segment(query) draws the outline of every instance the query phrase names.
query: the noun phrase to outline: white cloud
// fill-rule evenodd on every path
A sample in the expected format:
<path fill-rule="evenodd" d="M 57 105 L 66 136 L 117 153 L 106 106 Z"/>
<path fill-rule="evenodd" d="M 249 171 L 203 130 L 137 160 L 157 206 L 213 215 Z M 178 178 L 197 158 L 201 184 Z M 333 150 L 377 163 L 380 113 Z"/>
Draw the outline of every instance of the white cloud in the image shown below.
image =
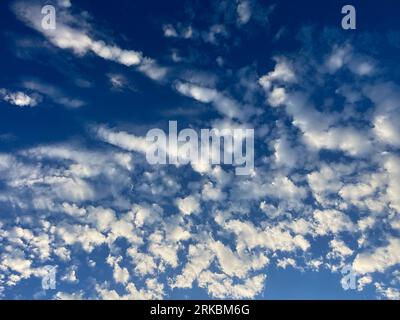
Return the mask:
<path fill-rule="evenodd" d="M 157 266 L 154 259 L 151 255 L 140 252 L 138 252 L 136 248 L 132 247 L 127 250 L 128 255 L 132 258 L 132 261 L 135 265 L 135 272 L 141 276 L 144 276 L 148 274 L 153 274 L 156 269 Z"/>
<path fill-rule="evenodd" d="M 331 258 L 336 258 L 338 257 L 342 259 L 347 257 L 348 256 L 352 255 L 354 251 L 349 248 L 342 240 L 341 240 L 334 239 L 330 241 L 329 244 L 333 251 L 330 255 Z"/>
<path fill-rule="evenodd" d="M 65 200 L 76 201 L 80 201 L 92 199 L 95 197 L 95 193 L 90 184 L 83 180 L 77 178 L 73 179 L 69 178 L 63 179 L 55 179 L 52 182 L 49 178 L 47 181 L 50 185 L 53 185 L 54 191 L 61 199 Z"/>
<path fill-rule="evenodd" d="M 214 297 L 218 299 L 230 298 L 237 299 L 249 299 L 253 298 L 260 293 L 263 288 L 266 277 L 265 275 L 259 275 L 249 278 L 245 280 L 241 283 L 234 284 L 232 279 L 228 278 L 226 275 L 222 274 L 213 273 L 209 271 L 204 271 L 199 277 L 199 286 L 202 287 L 207 288 L 208 292 Z"/>
<path fill-rule="evenodd" d="M 100 232 L 103 232 L 110 229 L 112 225 L 112 224 L 116 222 L 116 216 L 114 211 L 110 209 L 106 209 L 101 207 L 91 207 L 88 209 L 88 213 L 87 217 L 88 221 L 92 222 Z"/>
<path fill-rule="evenodd" d="M 373 280 L 371 276 L 368 275 L 360 277 L 357 281 L 357 289 L 358 291 L 362 291 L 366 285 L 371 284 Z"/>
<path fill-rule="evenodd" d="M 158 66 L 155 61 L 144 57 L 141 52 L 132 50 L 125 50 L 116 45 L 100 40 L 95 40 L 90 34 L 93 30 L 86 21 L 82 21 L 82 16 L 76 17 L 72 16 L 67 10 L 70 5 L 63 5 L 64 9 L 61 14 L 57 14 L 57 26 L 55 30 L 46 30 L 41 27 L 41 23 L 42 19 L 40 6 L 19 1 L 13 5 L 13 9 L 17 17 L 28 25 L 44 35 L 53 45 L 62 49 L 71 49 L 76 55 L 81 56 L 90 52 L 106 60 L 113 61 L 126 66 L 139 66 L 139 70 L 154 80 L 161 80 L 165 75 L 167 70 Z M 80 28 L 75 27 L 77 24 Z"/>
<path fill-rule="evenodd" d="M 234 253 L 229 247 L 225 246 L 221 242 L 217 241 L 210 244 L 210 249 L 213 250 L 220 266 L 222 271 L 228 276 L 242 278 L 246 277 L 250 270 L 258 270 L 266 266 L 269 261 L 267 257 L 263 254 L 257 255 L 254 254 L 252 255 L 242 252 Z"/>
<path fill-rule="evenodd" d="M 190 245 L 188 251 L 188 260 L 181 273 L 175 279 L 170 281 L 172 288 L 176 287 L 181 288 L 190 288 L 194 280 L 200 275 L 202 271 L 208 269 L 211 263 L 214 256 L 213 252 L 209 249 L 207 245 L 199 243 L 195 245 Z"/>
<path fill-rule="evenodd" d="M 167 37 L 178 37 L 178 34 L 174 27 L 172 25 L 168 24 L 169 25 L 165 25 L 163 26 L 164 36 Z"/>
<path fill-rule="evenodd" d="M 185 215 L 189 215 L 193 213 L 198 213 L 200 210 L 200 203 L 196 196 L 192 196 L 191 195 L 181 199 L 177 199 L 176 203 L 180 211 Z"/>
<path fill-rule="evenodd" d="M 386 246 L 379 247 L 374 250 L 370 252 L 363 252 L 358 254 L 355 259 L 353 263 L 353 267 L 355 271 L 361 274 L 376 272 L 385 272 L 385 270 L 400 263 L 400 239 L 394 238 L 390 238 Z"/>
<path fill-rule="evenodd" d="M 103 126 L 99 126 L 96 131 L 99 138 L 106 142 L 117 146 L 130 151 L 136 151 L 145 154 L 148 149 L 151 145 L 145 138 L 136 136 L 122 131 L 118 132 L 113 131 Z"/>
<path fill-rule="evenodd" d="M 266 248 L 275 251 L 279 250 L 284 251 L 294 251 L 298 249 L 305 251 L 310 247 L 310 243 L 301 235 L 292 236 L 288 231 L 283 230 L 279 227 L 269 227 L 259 231 L 254 225 L 249 222 L 243 222 L 236 220 L 232 220 L 225 223 L 224 228 L 236 234 L 237 238 L 237 247 L 239 251 L 245 248 L 253 249 L 257 247 Z"/>
<path fill-rule="evenodd" d="M 129 280 L 130 276 L 128 270 L 124 267 L 120 267 L 119 263 L 123 260 L 122 256 L 114 257 L 109 255 L 107 258 L 107 263 L 113 267 L 113 277 L 116 283 L 118 283 L 127 284 Z"/>
<path fill-rule="evenodd" d="M 339 191 L 339 195 L 344 199 L 356 205 L 358 205 L 361 201 L 367 197 L 372 196 L 375 190 L 374 186 L 371 185 L 366 183 L 359 183 L 357 184 L 348 184 L 346 185 Z"/>
<path fill-rule="evenodd" d="M 218 112 L 230 118 L 234 118 L 241 119 L 245 118 L 249 116 L 249 114 L 244 114 L 243 109 L 238 102 L 212 88 L 208 88 L 189 83 L 177 82 L 175 86 L 176 90 L 180 93 L 184 95 L 192 98 L 200 102 L 205 103 L 212 103 Z"/>
<path fill-rule="evenodd" d="M 142 63 L 138 66 L 138 70 L 139 70 L 146 75 L 151 79 L 156 81 L 160 81 L 164 79 L 167 73 L 167 68 L 163 67 L 160 67 L 157 63 L 157 62 L 152 59 L 146 58 L 142 59 Z"/>
<path fill-rule="evenodd" d="M 248 23 L 251 17 L 252 13 L 251 9 L 250 4 L 247 0 L 243 0 L 239 2 L 237 7 L 238 23 L 240 24 L 244 24 Z"/>
<path fill-rule="evenodd" d="M 193 34 L 193 30 L 191 26 L 185 27 L 179 25 L 176 27 L 170 24 L 165 24 L 167 25 L 163 25 L 163 28 L 164 36 L 168 38 L 179 38 L 188 39 L 192 38 Z"/>
<path fill-rule="evenodd" d="M 126 88 L 128 88 L 132 90 L 134 90 L 134 87 L 130 85 L 129 85 L 128 81 L 124 75 L 115 73 L 112 73 L 107 75 L 111 85 L 112 90 L 121 91 Z"/>
<path fill-rule="evenodd" d="M 322 211 L 318 210 L 314 211 L 313 215 L 315 222 L 315 231 L 318 235 L 337 234 L 344 231 L 355 231 L 355 227 L 353 223 L 349 217 L 343 213 L 337 210 L 331 209 L 327 209 Z"/>
<path fill-rule="evenodd" d="M 17 2 L 14 7 L 15 12 L 20 19 L 25 21 L 29 25 L 45 35 L 52 44 L 63 49 L 71 49 L 75 54 L 80 55 L 86 54 L 90 51 L 107 60 L 112 60 L 128 66 L 139 64 L 142 58 L 141 53 L 130 50 L 125 50 L 113 45 L 109 45 L 102 41 L 98 41 L 91 38 L 84 29 L 75 29 L 65 24 L 58 19 L 56 29 L 48 31 L 42 28 L 41 27 L 40 7 L 31 6 L 27 6 L 23 3 Z"/>
<path fill-rule="evenodd" d="M 69 0 L 57 0 L 57 1 L 60 6 L 68 8 L 71 7 L 71 1 Z"/>
<path fill-rule="evenodd" d="M 313 192 L 313 195 L 319 203 L 324 204 L 328 203 L 328 195 L 338 193 L 343 184 L 340 180 L 340 176 L 338 173 L 344 174 L 342 172 L 343 166 L 337 165 L 334 168 L 330 166 L 326 165 L 322 165 L 319 171 L 313 171 L 307 175 L 307 179 L 310 187 Z"/>
<path fill-rule="evenodd" d="M 400 113 L 395 114 L 391 113 L 392 114 L 381 115 L 377 115 L 374 120 L 374 132 L 380 141 L 396 147 L 400 147 L 400 129 L 398 125 L 400 121 Z"/>
<path fill-rule="evenodd" d="M 333 73 L 337 71 L 343 67 L 345 63 L 347 63 L 350 58 L 351 53 L 351 49 L 349 46 L 339 47 L 336 46 L 332 51 L 331 55 L 327 58 L 326 63 L 326 65 L 328 69 L 331 73 Z"/>
<path fill-rule="evenodd" d="M 66 245 L 80 244 L 85 251 L 90 252 L 97 246 L 101 245 L 101 244 L 105 243 L 106 238 L 99 232 L 95 229 L 91 228 L 88 226 L 62 224 L 64 225 L 59 225 L 56 231 L 57 235 L 63 240 Z"/>
<path fill-rule="evenodd" d="M 44 95 L 49 97 L 54 103 L 62 105 L 68 108 L 79 108 L 83 106 L 85 102 L 79 99 L 67 97 L 61 90 L 54 86 L 47 83 L 42 83 L 41 81 L 33 80 L 23 82 L 23 86 L 28 89 L 38 92 Z"/>
<path fill-rule="evenodd" d="M 306 189 L 298 186 L 294 184 L 292 180 L 287 177 L 283 176 L 276 176 L 272 182 L 269 190 L 269 194 L 273 195 L 278 198 L 283 199 L 291 200 L 296 199 L 303 199 L 306 197 L 307 193 Z"/>
<path fill-rule="evenodd" d="M 0 98 L 9 103 L 18 107 L 34 107 L 41 101 L 41 97 L 38 94 L 30 95 L 20 91 L 14 92 L 4 89 L 0 89 Z"/>
<path fill-rule="evenodd" d="M 352 156 L 362 156 L 370 152 L 372 148 L 371 143 L 368 139 L 368 135 L 364 132 L 357 131 L 352 128 L 333 128 L 326 131 L 308 131 L 304 133 L 304 138 L 307 144 L 313 147 L 318 149 L 341 150 L 347 153 Z"/>
<path fill-rule="evenodd" d="M 287 98 L 286 96 L 285 89 L 280 87 L 275 87 L 277 88 L 273 88 L 268 97 L 268 102 L 272 107 L 276 107 L 280 106 L 284 104 Z"/>
<path fill-rule="evenodd" d="M 126 293 L 121 295 L 112 289 L 108 289 L 106 284 L 101 285 L 97 284 L 96 286 L 96 290 L 100 298 L 106 300 L 159 300 L 163 298 L 165 294 L 164 291 L 164 285 L 159 283 L 154 279 L 147 279 L 145 282 L 145 287 L 139 290 L 134 283 L 130 282 L 125 287 Z"/>
<path fill-rule="evenodd" d="M 268 90 L 272 87 L 272 82 L 293 83 L 297 81 L 293 66 L 286 60 L 282 58 L 275 58 L 276 64 L 275 69 L 267 74 L 263 76 L 259 79 L 259 84 L 264 88 Z"/>
<path fill-rule="evenodd" d="M 214 187 L 212 183 L 210 182 L 205 183 L 202 190 L 202 199 L 206 201 L 222 201 L 226 198 L 226 194 L 219 188 L 218 187 Z"/>
<path fill-rule="evenodd" d="M 386 286 L 382 283 L 375 283 L 375 286 L 378 292 L 381 295 L 385 298 L 391 300 L 400 300 L 400 291 L 396 288 L 388 287 Z"/>
<path fill-rule="evenodd" d="M 178 264 L 177 247 L 176 247 L 172 245 L 157 243 L 152 243 L 149 247 L 149 251 L 155 255 L 155 256 L 160 258 L 167 264 L 175 268 L 179 265 Z"/>
<path fill-rule="evenodd" d="M 274 154 L 276 163 L 282 166 L 293 167 L 297 165 L 299 160 L 299 149 L 296 149 L 284 135 L 283 137 L 279 138 L 274 144 L 275 153 Z"/>
<path fill-rule="evenodd" d="M 64 281 L 72 283 L 78 283 L 79 281 L 76 274 L 77 268 L 76 266 L 73 266 L 67 269 L 65 274 L 61 277 L 61 280 Z"/>
<path fill-rule="evenodd" d="M 290 258 L 286 258 L 278 260 L 277 265 L 279 267 L 285 269 L 289 266 L 296 267 L 296 261 L 294 259 Z"/>
<path fill-rule="evenodd" d="M 390 155 L 384 160 L 384 168 L 388 174 L 388 182 L 387 180 L 388 185 L 386 191 L 386 195 L 391 207 L 397 211 L 400 211 L 400 200 L 398 196 L 400 193 L 400 158 L 396 156 Z"/>

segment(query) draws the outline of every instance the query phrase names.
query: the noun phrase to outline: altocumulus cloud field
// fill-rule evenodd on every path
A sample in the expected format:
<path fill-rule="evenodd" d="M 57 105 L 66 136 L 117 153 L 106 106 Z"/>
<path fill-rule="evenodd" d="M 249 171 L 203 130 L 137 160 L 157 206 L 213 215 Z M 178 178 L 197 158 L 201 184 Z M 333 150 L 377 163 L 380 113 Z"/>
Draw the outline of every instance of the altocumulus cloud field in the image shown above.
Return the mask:
<path fill-rule="evenodd" d="M 182 1 L 15 1 L 0 2 L 0 297 L 8 299 L 181 299 L 188 298 L 265 299 L 400 299 L 400 80 L 400 23 L 398 19 L 400 5 L 395 1 L 352 1 L 357 13 L 356 29 L 344 30 L 341 26 L 343 1 L 264 1 L 258 0 Z M 179 131 L 189 128 L 198 133 L 203 129 L 254 130 L 254 141 L 245 150 L 254 153 L 254 165 L 246 175 L 236 175 L 234 164 L 200 162 L 151 164 L 145 159 L 150 147 L 145 135 L 156 127 L 168 133 L 170 121 L 176 121 Z M 42 6 L 52 4 L 56 18 L 54 28 L 46 28 Z"/>

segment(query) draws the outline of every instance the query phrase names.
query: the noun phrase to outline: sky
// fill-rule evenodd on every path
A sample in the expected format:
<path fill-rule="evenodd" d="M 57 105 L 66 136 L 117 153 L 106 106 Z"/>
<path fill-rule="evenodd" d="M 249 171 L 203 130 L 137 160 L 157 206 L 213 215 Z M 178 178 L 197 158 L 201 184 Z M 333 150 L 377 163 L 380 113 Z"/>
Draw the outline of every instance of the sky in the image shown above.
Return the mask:
<path fill-rule="evenodd" d="M 400 65 L 399 1 L 364 1 L 161 0 L 109 1 L 70 0 L 26 1 L 0 1 L 0 230 L 0 299 L 400 299 Z M 201 162 L 150 164 L 147 156 L 152 148 L 146 136 L 151 129 L 160 129 L 168 135 L 170 122 L 177 122 L 178 131 L 190 128 L 199 134 L 203 129 L 253 130 L 255 140 L 240 151 L 254 153 L 254 164 L 246 175 L 237 174 L 236 164 Z M 356 11 L 356 29 L 342 29 L 342 6 L 352 4 Z M 56 20 L 52 30 L 43 20 L 49 12 L 41 13 L 44 5 L 53 5 Z M 175 154 L 167 144 L 166 155 Z"/>

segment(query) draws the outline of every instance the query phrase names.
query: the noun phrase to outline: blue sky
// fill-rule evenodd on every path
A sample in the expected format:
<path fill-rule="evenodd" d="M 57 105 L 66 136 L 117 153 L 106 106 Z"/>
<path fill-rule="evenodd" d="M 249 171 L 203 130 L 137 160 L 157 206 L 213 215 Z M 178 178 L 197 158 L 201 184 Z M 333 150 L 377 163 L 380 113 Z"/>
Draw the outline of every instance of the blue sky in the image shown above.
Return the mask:
<path fill-rule="evenodd" d="M 12 299 L 400 299 L 400 132 L 399 1 L 350 1 L 356 9 L 357 30 L 343 30 L 341 9 L 348 1 L 263 1 L 259 0 L 145 1 L 14 1 L 0 2 L 0 255 L 0 298 Z M 236 175 L 234 166 L 226 164 L 151 165 L 147 160 L 146 132 L 157 127 L 168 132 L 169 121 L 177 121 L 179 129 L 254 129 L 254 169 L 247 175 Z M 41 7 L 51 4 L 56 9 L 56 29 L 43 29 Z M 57 267 L 55 288 L 43 289 L 42 282 L 48 266 Z M 348 266 L 354 275 L 355 285 L 346 291 L 342 286 L 348 278 L 341 271 Z"/>

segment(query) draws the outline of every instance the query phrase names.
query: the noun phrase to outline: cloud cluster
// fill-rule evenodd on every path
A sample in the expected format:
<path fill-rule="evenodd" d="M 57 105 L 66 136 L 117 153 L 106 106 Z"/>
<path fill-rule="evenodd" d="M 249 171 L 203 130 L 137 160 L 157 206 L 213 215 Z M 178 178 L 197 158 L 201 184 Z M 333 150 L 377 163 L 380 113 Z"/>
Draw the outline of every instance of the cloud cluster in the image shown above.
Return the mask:
<path fill-rule="evenodd" d="M 250 127 L 256 130 L 255 166 L 250 175 L 237 177 L 229 166 L 200 164 L 182 165 L 150 165 L 145 158 L 149 143 L 136 125 L 87 124 L 87 144 L 69 141 L 20 148 L 16 152 L 0 152 L 0 241 L 4 244 L 0 250 L 0 293 L 8 294 L 19 284 L 44 274 L 46 265 L 59 265 L 63 285 L 53 297 L 59 299 L 160 299 L 169 297 L 175 288 L 185 289 L 200 288 L 214 298 L 255 298 L 264 293 L 270 268 L 316 272 L 323 269 L 336 273 L 339 281 L 341 268 L 349 264 L 360 276 L 357 289 L 361 291 L 367 286 L 374 287 L 377 293 L 388 298 L 398 298 L 399 233 L 400 183 L 399 131 L 395 123 L 400 117 L 398 86 L 385 78 L 380 64 L 348 42 L 337 41 L 333 44 L 322 36 L 323 48 L 307 45 L 294 56 L 288 54 L 273 58 L 274 66 L 263 72 L 249 68 L 211 76 L 191 69 L 189 78 L 177 71 L 177 79 L 167 83 L 168 70 L 138 51 L 124 49 L 94 37 L 93 27 L 68 13 L 70 1 L 61 1 L 62 11 L 56 30 L 42 30 L 39 11 L 34 5 L 18 2 L 13 7 L 18 18 L 45 36 L 53 46 L 73 52 L 76 59 L 89 54 L 126 66 L 133 66 L 158 84 L 165 80 L 165 89 L 197 107 L 201 104 L 213 107 L 217 112 L 192 124 L 196 127 L 235 128 Z M 38 95 L 0 89 L 2 99 L 17 106 L 35 106 L 41 95 L 65 106 L 76 108 L 84 104 L 81 100 L 68 98 L 63 91 L 39 81 L 25 81 L 22 86 Z M 232 22 L 242 27 L 257 18 L 253 1 L 235 1 Z M 203 39 L 217 46 L 219 36 L 229 38 L 229 25 L 213 21 Z M 164 24 L 165 37 L 191 39 L 194 34 L 184 27 Z M 110 73 L 108 79 L 115 90 L 127 87 L 130 80 L 117 73 Z M 233 79 L 233 86 L 223 84 Z"/>

